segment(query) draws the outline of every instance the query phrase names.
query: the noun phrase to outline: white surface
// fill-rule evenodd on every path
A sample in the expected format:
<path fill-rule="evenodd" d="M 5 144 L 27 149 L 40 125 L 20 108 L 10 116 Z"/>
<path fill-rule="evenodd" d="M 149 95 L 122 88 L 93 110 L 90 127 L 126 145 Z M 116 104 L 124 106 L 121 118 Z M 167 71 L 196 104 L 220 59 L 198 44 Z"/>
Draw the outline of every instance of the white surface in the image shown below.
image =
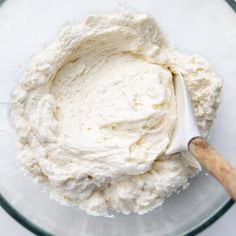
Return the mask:
<path fill-rule="evenodd" d="M 235 228 L 236 210 L 236 205 L 235 205 L 227 212 L 216 222 L 207 229 L 198 235 L 199 236 L 220 236 L 224 235 L 231 236 L 235 236 L 235 230 L 232 230 Z M 1 208 L 0 209 L 0 229 L 1 235 L 18 236 L 30 236 L 34 235 L 24 228 L 13 219 Z"/>
<path fill-rule="evenodd" d="M 160 18 L 162 24 L 166 25 L 169 35 L 179 48 L 185 49 L 189 52 L 196 52 L 203 55 L 208 55 L 208 59 L 213 63 L 221 75 L 228 79 L 225 85 L 225 91 L 230 95 L 225 97 L 221 111 L 218 117 L 217 129 L 214 129 L 213 136 L 216 145 L 228 159 L 232 159 L 232 163 L 236 163 L 234 158 L 235 142 L 235 131 L 232 123 L 236 114 L 233 109 L 227 109 L 230 107 L 235 107 L 235 100 L 231 98 L 235 93 L 235 65 L 236 51 L 232 49 L 236 43 L 235 38 L 235 16 L 223 0 L 196 1 L 196 0 L 178 0 L 172 9 L 176 10 L 171 15 L 172 20 L 168 22 L 169 14 L 162 14 Z M 101 233 L 108 221 L 94 220 L 79 213 L 75 213 L 65 208 L 60 208 L 39 191 L 22 178 L 16 165 L 15 159 L 8 157 L 13 157 L 14 153 L 3 144 L 8 144 L 9 140 L 4 138 L 1 151 L 1 159 L 4 159 L 3 166 L 0 171 L 1 175 L 1 183 L 5 183 L 3 190 L 7 199 L 21 211 L 24 211 L 28 218 L 33 221 L 46 227 L 52 227 L 52 223 L 57 222 L 57 230 L 61 225 L 61 229 L 67 236 L 70 228 L 75 231 L 82 228 L 83 232 L 88 231 L 87 235 L 95 228 L 97 233 Z M 81 11 L 86 12 L 84 8 L 95 2 L 101 2 L 91 0 L 86 2 L 84 7 L 77 8 L 68 4 L 68 8 L 64 7 L 59 7 L 55 8 L 56 15 L 50 11 L 50 7 L 45 9 L 43 16 L 37 21 L 35 15 L 42 14 L 37 5 L 33 8 L 34 2 L 42 3 L 46 1 L 29 1 L 33 4 L 29 6 L 36 11 L 26 11 L 30 14 L 24 14 L 24 6 L 22 4 L 16 4 L 17 8 L 15 12 L 8 17 L 8 23 L 5 27 L 5 34 L 1 34 L 1 45 L 8 48 L 13 54 L 1 54 L 4 59 L 4 63 L 0 64 L 4 67 L 0 80 L 8 81 L 17 79 L 20 72 L 13 72 L 19 67 L 8 64 L 14 60 L 15 65 L 21 62 L 25 62 L 30 49 L 29 45 L 34 39 L 36 44 L 38 43 L 37 51 L 41 43 L 46 41 L 41 32 L 53 34 L 52 28 L 55 29 L 64 15 L 63 12 L 67 10 L 73 9 L 72 17 L 75 17 Z M 174 223 L 177 218 L 173 218 L 170 223 L 173 227 L 177 225 L 191 221 L 189 212 L 194 213 L 194 219 L 196 220 L 197 215 L 201 210 L 206 212 L 208 208 L 215 209 L 214 205 L 221 190 L 210 179 L 203 175 L 193 179 L 192 187 L 183 194 L 176 195 L 174 198 L 170 199 L 170 204 L 165 206 L 165 211 L 172 214 L 180 212 L 184 219 L 177 224 Z M 130 220 L 136 224 L 137 228 L 132 228 L 138 233 L 146 227 L 151 228 L 150 220 L 155 223 L 152 216 L 150 215 L 143 217 L 130 217 Z M 39 23 L 48 24 L 48 20 L 45 15 L 51 16 L 52 22 L 56 22 L 55 27 L 47 26 L 48 32 L 45 32 L 45 27 L 38 27 Z M 116 224 L 120 223 L 117 234 L 122 235 L 123 222 L 128 222 L 125 226 L 130 226 L 129 222 L 120 217 L 121 220 L 117 222 L 113 221 Z M 183 12 L 178 5 L 179 1 L 187 3 L 191 11 Z M 0 96 L 7 95 L 11 87 L 0 87 Z M 22 28 L 30 33 L 26 40 L 20 40 L 22 36 Z M 180 34 L 175 37 L 176 30 L 170 31 L 181 23 Z M 228 235 L 224 228 L 220 226 L 216 231 L 221 232 L 220 235 Z M 18 27 L 18 24 L 9 24 L 13 20 L 21 24 L 28 25 L 28 29 L 23 27 Z M 19 51 L 15 52 L 16 47 L 14 47 L 15 37 L 19 40 L 18 45 Z M 3 40 L 4 35 L 8 36 L 11 31 L 12 40 Z M 16 226 L 8 226 L 3 221 L 2 225 L 7 229 L 12 229 Z M 186 31 L 189 32 L 191 38 L 182 38 Z M 227 48 L 230 48 L 230 52 L 220 43 L 226 40 Z M 165 1 L 159 0 L 158 2 L 163 4 L 168 2 L 170 4 L 173 0 Z M 29 26 L 36 24 L 35 30 L 31 32 Z M 223 138 L 223 143 L 219 137 L 218 140 L 216 134 L 221 134 Z M 19 235 L 19 233 L 5 233 L 4 235 Z M 162 214 L 164 220 L 168 219 L 168 214 Z M 183 209 L 181 202 L 190 207 Z M 208 8 L 207 4 L 211 4 L 215 6 L 214 8 Z M 224 32 L 215 37 L 214 36 L 216 32 Z M 199 189 L 204 194 L 198 195 L 193 193 L 199 193 Z M 204 42 L 209 39 L 213 45 Z M 32 24 L 25 24 L 31 19 L 32 19 Z M 161 227 L 166 226 L 157 221 Z M 23 13 L 23 21 L 19 20 Z M 156 11 L 157 7 L 153 7 L 153 12 Z M 190 19 L 183 22 L 182 18 Z M 210 21 L 205 21 L 207 15 Z M 176 207 L 182 210 L 176 212 Z M 147 225 L 145 225 L 145 221 L 139 219 L 146 219 Z M 5 18 L 0 22 L 7 22 Z M 199 13 L 201 8 L 204 14 Z M 163 5 L 158 8 L 163 10 Z M 83 221 L 78 221 L 79 216 Z M 32 46 L 31 50 L 37 50 Z M 37 211 L 31 211 L 34 207 Z M 68 220 L 64 219 L 68 214 Z M 230 30 L 234 25 L 233 32 Z M 155 213 L 160 215 L 161 211 Z M 193 47 L 193 42 L 197 45 Z M 71 233 L 72 236 L 77 234 Z M 198 40 L 194 39 L 198 36 Z M 229 17 L 224 17 L 228 14 Z M 63 0 L 59 2 L 66 2 Z M 55 221 L 56 216 L 58 220 Z M 195 198 L 198 202 L 194 201 Z"/>

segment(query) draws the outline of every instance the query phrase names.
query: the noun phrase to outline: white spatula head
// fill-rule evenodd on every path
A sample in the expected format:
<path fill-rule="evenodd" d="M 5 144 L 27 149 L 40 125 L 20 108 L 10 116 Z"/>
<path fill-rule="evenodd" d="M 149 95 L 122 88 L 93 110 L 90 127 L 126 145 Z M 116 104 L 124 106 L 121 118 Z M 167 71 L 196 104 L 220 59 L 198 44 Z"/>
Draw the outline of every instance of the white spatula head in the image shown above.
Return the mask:
<path fill-rule="evenodd" d="M 173 80 L 174 82 L 175 91 L 177 108 L 177 117 L 175 129 L 172 138 L 168 147 L 165 154 L 169 155 L 180 152 L 189 150 L 188 149 L 188 144 L 191 139 L 195 137 L 200 137 L 201 135 L 197 126 L 196 120 L 194 115 L 192 106 L 190 98 L 183 79 L 180 75 L 176 75 Z"/>

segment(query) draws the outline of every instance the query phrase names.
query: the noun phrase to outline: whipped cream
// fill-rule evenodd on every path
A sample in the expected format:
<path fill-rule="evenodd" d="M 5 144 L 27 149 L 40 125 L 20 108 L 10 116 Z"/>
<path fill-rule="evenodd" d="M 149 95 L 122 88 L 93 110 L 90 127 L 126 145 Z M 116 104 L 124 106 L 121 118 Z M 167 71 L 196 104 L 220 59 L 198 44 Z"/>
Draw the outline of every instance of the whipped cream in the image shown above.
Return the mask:
<path fill-rule="evenodd" d="M 28 69 L 13 92 L 11 114 L 17 137 L 18 155 L 24 170 L 40 182 L 47 184 L 52 197 L 64 204 L 77 206 L 93 215 L 107 215 L 110 209 L 127 214 L 131 212 L 143 214 L 163 203 L 164 199 L 188 183 L 188 178 L 198 171 L 196 167 L 179 154 L 170 156 L 164 154 L 172 135 L 176 119 L 176 104 L 172 80 L 175 75 L 181 74 L 185 81 L 191 97 L 198 124 L 203 136 L 206 136 L 214 118 L 219 101 L 221 82 L 215 75 L 206 61 L 198 56 L 190 56 L 168 47 L 161 33 L 153 19 L 144 14 L 91 15 L 87 17 L 83 23 L 65 25 L 53 42 L 33 59 Z"/>

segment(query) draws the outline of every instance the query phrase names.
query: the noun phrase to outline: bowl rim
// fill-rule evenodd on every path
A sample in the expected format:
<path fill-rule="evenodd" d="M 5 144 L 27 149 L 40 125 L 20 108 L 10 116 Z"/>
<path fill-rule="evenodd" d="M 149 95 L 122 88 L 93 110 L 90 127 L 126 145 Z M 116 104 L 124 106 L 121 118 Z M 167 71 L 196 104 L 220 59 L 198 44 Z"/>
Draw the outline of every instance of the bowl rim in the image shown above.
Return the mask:
<path fill-rule="evenodd" d="M 18 211 L 3 197 L 1 193 L 0 194 L 0 206 L 15 220 L 24 227 L 33 233 L 39 236 L 52 236 L 54 235 L 44 230 L 35 224 L 33 223 L 25 217 Z M 215 222 L 222 216 L 234 205 L 234 201 L 230 198 L 228 198 L 228 200 L 223 203 L 222 206 L 217 209 L 215 213 L 212 214 L 212 215 L 205 219 L 188 232 L 186 232 L 181 236 L 193 236 L 201 232 L 207 228 Z M 226 0 L 226 1 L 233 9 L 236 13 L 236 2 L 233 0 Z M 0 8 L 2 4 L 2 3 L 6 1 L 7 0 L 0 0 Z"/>
<path fill-rule="evenodd" d="M 1 193 L 0 194 L 0 204 L 5 211 L 15 220 L 27 229 L 33 233 L 39 236 L 52 236 L 54 235 L 44 230 L 35 224 L 33 223 L 25 217 L 18 211 L 3 197 Z M 193 236 L 201 232 L 207 228 L 215 222 L 222 216 L 234 205 L 234 201 L 232 199 L 228 198 L 228 200 L 224 203 L 222 205 L 213 215 L 208 218 L 204 219 L 199 225 L 196 225 L 196 227 L 192 229 L 188 232 L 183 233 L 181 236 Z"/>

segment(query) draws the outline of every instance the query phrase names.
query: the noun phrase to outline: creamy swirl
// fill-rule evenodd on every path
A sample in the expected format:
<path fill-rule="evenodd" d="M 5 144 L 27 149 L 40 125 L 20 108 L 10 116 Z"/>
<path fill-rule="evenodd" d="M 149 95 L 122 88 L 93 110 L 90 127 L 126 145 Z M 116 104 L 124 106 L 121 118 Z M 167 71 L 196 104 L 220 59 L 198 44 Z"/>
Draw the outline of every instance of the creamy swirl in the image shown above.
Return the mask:
<path fill-rule="evenodd" d="M 94 215 L 106 215 L 109 208 L 126 213 L 132 212 L 144 213 L 162 203 L 164 199 L 186 183 L 189 176 L 197 170 L 178 154 L 170 158 L 164 155 L 172 134 L 176 118 L 176 106 L 172 78 L 179 73 L 184 78 L 190 93 L 199 127 L 205 136 L 214 117 L 219 101 L 221 82 L 211 70 L 207 62 L 197 56 L 189 56 L 168 47 L 154 20 L 143 14 L 115 14 L 111 15 L 91 15 L 81 24 L 69 24 L 63 28 L 53 42 L 32 60 L 31 64 L 13 93 L 12 100 L 12 120 L 17 133 L 18 155 L 25 170 L 38 180 L 47 183 L 53 196 L 63 203 L 74 204 Z"/>

